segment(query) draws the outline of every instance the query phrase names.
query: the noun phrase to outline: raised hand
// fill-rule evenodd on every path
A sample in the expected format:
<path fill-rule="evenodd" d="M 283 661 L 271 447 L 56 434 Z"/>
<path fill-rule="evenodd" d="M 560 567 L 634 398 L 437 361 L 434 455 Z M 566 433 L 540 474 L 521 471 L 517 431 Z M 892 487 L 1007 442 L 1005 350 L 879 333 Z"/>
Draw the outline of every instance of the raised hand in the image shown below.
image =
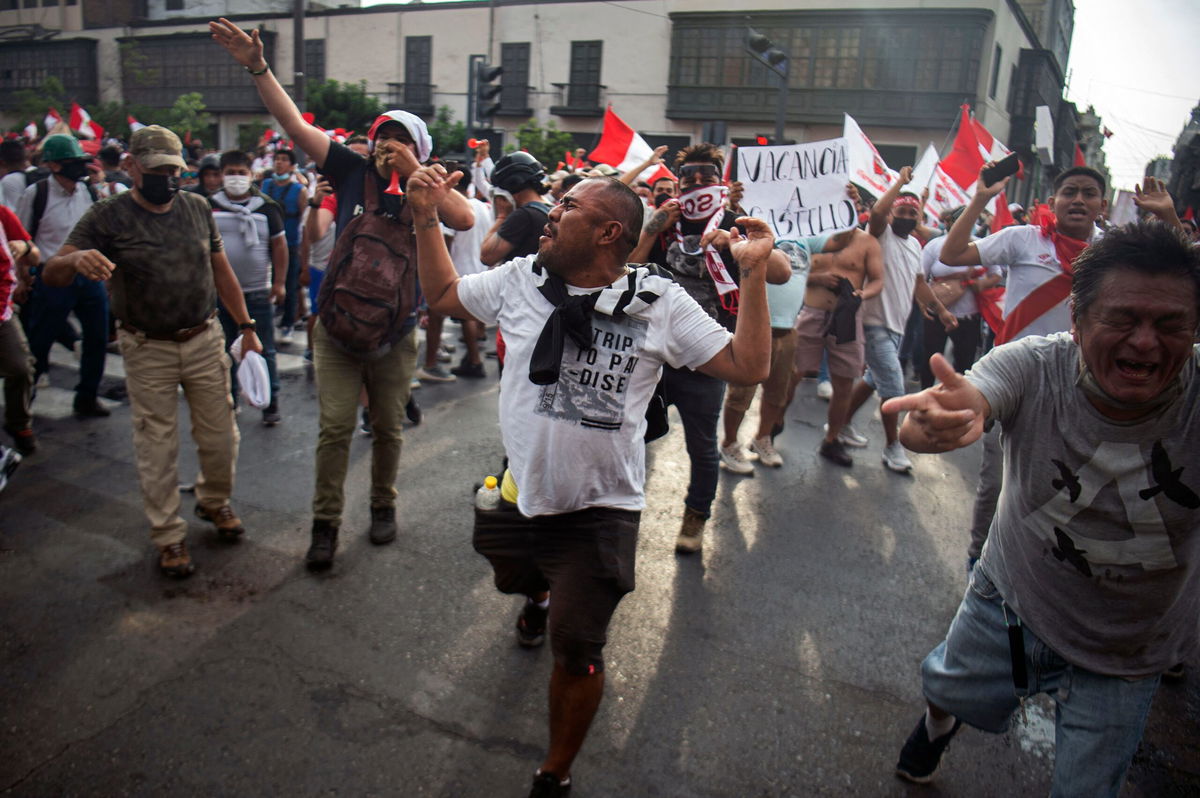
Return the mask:
<path fill-rule="evenodd" d="M 257 70 L 266 65 L 263 53 L 263 45 L 257 29 L 253 30 L 248 34 L 234 23 L 224 17 L 209 23 L 209 29 L 214 40 L 228 51 L 239 64 L 249 69 Z"/>
<path fill-rule="evenodd" d="M 415 213 L 435 211 L 448 194 L 461 179 L 463 173 L 458 171 L 448 175 L 444 167 L 438 163 L 428 166 L 420 167 L 409 176 L 406 188 L 407 200 Z"/>
<path fill-rule="evenodd" d="M 736 226 L 729 231 L 729 250 L 736 260 L 743 275 L 759 266 L 765 265 L 773 250 L 775 238 L 771 229 L 766 222 L 756 218 L 743 216 L 736 219 Z"/>
<path fill-rule="evenodd" d="M 669 199 L 653 213 L 644 226 L 644 232 L 651 235 L 657 235 L 668 227 L 677 223 L 681 215 L 680 205 L 677 199 Z"/>
<path fill-rule="evenodd" d="M 918 452 L 943 452 L 967 446 L 980 438 L 990 407 L 981 392 L 954 370 L 941 354 L 935 354 L 930 359 L 931 370 L 941 384 L 917 393 L 886 400 L 881 409 L 885 413 L 908 411 L 898 436 L 905 447 Z"/>
<path fill-rule="evenodd" d="M 312 190 L 312 196 L 311 201 L 319 206 L 323 201 L 327 197 L 333 193 L 333 189 L 327 178 L 323 177 L 319 177 L 315 185 Z"/>
<path fill-rule="evenodd" d="M 1173 199 L 1166 189 L 1165 183 L 1157 178 L 1146 176 L 1144 185 L 1135 185 L 1134 203 L 1141 209 L 1150 212 L 1161 219 L 1169 221 L 1177 218 Z"/>
<path fill-rule="evenodd" d="M 980 177 L 977 181 L 976 186 L 976 195 L 990 198 L 995 196 L 1005 189 L 1011 178 L 1010 175 L 989 186 L 985 182 L 982 175 L 983 171 L 996 165 L 994 161 L 989 161 L 980 169 Z"/>
<path fill-rule="evenodd" d="M 901 186 L 909 184 L 912 180 L 913 171 L 911 166 L 903 166 L 898 173 L 898 181 Z"/>

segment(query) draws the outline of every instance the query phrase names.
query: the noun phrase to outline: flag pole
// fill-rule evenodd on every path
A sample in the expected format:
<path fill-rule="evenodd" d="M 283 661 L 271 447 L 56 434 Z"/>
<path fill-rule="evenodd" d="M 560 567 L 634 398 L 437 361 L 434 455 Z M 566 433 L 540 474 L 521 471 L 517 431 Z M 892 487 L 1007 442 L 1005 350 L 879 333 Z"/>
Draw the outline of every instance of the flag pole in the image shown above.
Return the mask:
<path fill-rule="evenodd" d="M 965 97 L 959 109 L 959 113 L 955 113 L 955 118 L 951 128 L 946 137 L 941 148 L 939 150 L 939 160 L 945 157 L 946 151 L 946 147 L 956 134 L 962 117 L 961 111 L 962 107 L 968 104 Z"/>

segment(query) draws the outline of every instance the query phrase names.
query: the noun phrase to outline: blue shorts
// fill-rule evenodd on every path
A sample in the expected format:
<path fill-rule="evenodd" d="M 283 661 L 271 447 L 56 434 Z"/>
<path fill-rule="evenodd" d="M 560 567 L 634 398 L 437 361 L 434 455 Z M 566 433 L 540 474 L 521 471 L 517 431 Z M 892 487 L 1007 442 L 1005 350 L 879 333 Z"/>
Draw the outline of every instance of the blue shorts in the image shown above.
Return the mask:
<path fill-rule="evenodd" d="M 1049 693 L 1056 705 L 1056 749 L 1052 796 L 1118 796 L 1126 771 L 1139 742 L 1159 678 L 1154 676 L 1134 680 L 1098 674 L 1070 664 L 1045 644 L 1026 625 L 1022 628 L 1029 688 L 1019 695 L 1014 685 L 1004 603 L 998 590 L 978 564 L 972 572 L 971 583 L 942 643 L 927 656 L 922 665 L 923 692 L 929 702 L 975 727 L 995 734 L 1006 731 L 1022 696 Z M 1010 617 L 1016 617 L 1011 608 L 1006 609 Z"/>
<path fill-rule="evenodd" d="M 868 385 L 879 392 L 880 397 L 884 400 L 906 395 L 904 376 L 900 363 L 899 354 L 902 336 L 882 326 L 864 325 L 866 370 L 865 380 Z"/>
<path fill-rule="evenodd" d="M 308 290 L 310 302 L 310 313 L 315 315 L 318 311 L 318 297 L 321 284 L 325 275 L 325 270 L 309 267 L 309 281 Z"/>

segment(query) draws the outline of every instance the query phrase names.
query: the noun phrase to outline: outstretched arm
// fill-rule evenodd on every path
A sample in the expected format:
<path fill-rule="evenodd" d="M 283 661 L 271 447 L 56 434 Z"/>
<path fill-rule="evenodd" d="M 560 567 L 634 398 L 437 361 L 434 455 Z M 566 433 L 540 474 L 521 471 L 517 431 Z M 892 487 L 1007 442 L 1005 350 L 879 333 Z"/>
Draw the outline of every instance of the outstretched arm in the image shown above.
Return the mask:
<path fill-rule="evenodd" d="M 918 393 L 887 400 L 880 409 L 884 413 L 908 412 L 899 431 L 899 439 L 904 446 L 912 451 L 928 453 L 942 453 L 970 445 L 981 437 L 984 425 L 991 412 L 990 404 L 978 389 L 954 370 L 941 354 L 934 354 L 929 362 L 934 375 L 941 383 Z"/>
<path fill-rule="evenodd" d="M 951 266 L 982 265 L 977 247 L 971 242 L 971 233 L 987 203 L 1008 185 L 1010 178 L 1006 177 L 989 187 L 982 178 L 982 171 L 995 164 L 988 162 L 981 170 L 981 176 L 977 182 L 975 194 L 947 234 L 945 243 L 939 258 L 944 264 Z"/>
<path fill-rule="evenodd" d="M 1135 191 L 1134 202 L 1140 209 L 1148 211 L 1156 216 L 1166 224 L 1177 229 L 1182 229 L 1182 224 L 1176 212 L 1174 202 L 1162 181 L 1152 177 L 1145 177 L 1145 186 L 1135 185 Z"/>
<path fill-rule="evenodd" d="M 888 222 L 888 216 L 895 200 L 903 189 L 912 180 L 912 168 L 907 166 L 900 169 L 898 178 L 878 199 L 872 207 L 869 215 L 868 232 L 877 239 L 884 231 Z"/>

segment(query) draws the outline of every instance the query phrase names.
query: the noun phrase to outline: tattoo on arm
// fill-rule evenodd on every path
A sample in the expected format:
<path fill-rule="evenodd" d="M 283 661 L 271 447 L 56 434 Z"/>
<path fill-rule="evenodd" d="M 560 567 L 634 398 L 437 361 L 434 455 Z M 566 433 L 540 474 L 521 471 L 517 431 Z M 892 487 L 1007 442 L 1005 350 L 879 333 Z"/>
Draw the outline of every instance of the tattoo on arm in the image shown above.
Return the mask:
<path fill-rule="evenodd" d="M 644 227 L 644 232 L 651 235 L 657 235 L 665 228 L 668 217 L 667 213 L 661 210 L 655 212 Z"/>
<path fill-rule="evenodd" d="M 421 229 L 430 229 L 436 227 L 440 227 L 440 221 L 437 216 L 432 216 L 426 219 L 423 219 L 417 222 L 417 226 Z"/>

